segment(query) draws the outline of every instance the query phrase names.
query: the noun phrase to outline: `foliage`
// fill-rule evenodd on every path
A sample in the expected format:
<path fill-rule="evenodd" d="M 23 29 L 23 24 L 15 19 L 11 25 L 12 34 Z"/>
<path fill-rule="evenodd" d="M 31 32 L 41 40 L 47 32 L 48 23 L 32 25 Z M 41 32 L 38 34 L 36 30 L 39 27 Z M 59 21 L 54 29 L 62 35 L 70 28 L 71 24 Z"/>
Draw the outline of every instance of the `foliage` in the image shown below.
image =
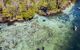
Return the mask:
<path fill-rule="evenodd" d="M 58 6 L 56 2 L 58 1 L 56 0 L 39 0 L 39 2 L 32 0 L 18 0 L 10 1 L 12 0 L 7 0 L 4 2 L 6 5 L 5 9 L 4 7 L 3 10 L 3 14 L 2 12 L 3 16 L 8 17 L 12 17 L 16 18 L 20 16 L 20 18 L 24 18 L 23 17 L 26 19 L 32 18 L 33 17 L 35 13 L 39 12 L 39 8 L 42 6 L 44 6 L 48 7 L 48 11 L 49 10 L 53 11 L 51 10 L 58 11 L 59 10 L 57 6 Z M 67 2 L 67 0 L 62 0 L 61 5 L 64 4 L 68 3 Z M 16 2 L 17 6 L 14 6 L 14 2 Z M 1 3 L 0 6 L 1 8 Z"/>
<path fill-rule="evenodd" d="M 16 19 L 22 19 L 22 16 L 20 15 L 16 15 Z"/>
<path fill-rule="evenodd" d="M 47 3 L 49 3 L 48 8 L 52 10 L 57 9 L 56 4 L 56 0 L 51 0 Z"/>
<path fill-rule="evenodd" d="M 21 15 L 22 17 L 27 18 L 25 19 L 32 18 L 34 16 L 35 12 L 35 10 L 31 8 L 32 9 L 27 10 L 26 12 L 22 12 Z"/>
<path fill-rule="evenodd" d="M 1 9 L 2 5 L 0 2 L 0 7 Z"/>
<path fill-rule="evenodd" d="M 11 17 L 12 15 L 13 14 L 9 13 L 9 9 L 7 7 L 6 9 L 2 9 L 4 10 L 2 11 L 4 16 L 7 17 Z"/>
<path fill-rule="evenodd" d="M 11 4 L 11 0 L 6 0 L 6 4 Z"/>
<path fill-rule="evenodd" d="M 35 6 L 35 4 L 30 7 L 28 9 L 26 8 L 26 3 L 21 3 L 19 4 L 19 13 L 21 15 L 21 17 L 26 19 L 32 18 L 36 12 L 36 11 L 37 10 Z M 36 10 L 35 9 L 36 9 Z"/>

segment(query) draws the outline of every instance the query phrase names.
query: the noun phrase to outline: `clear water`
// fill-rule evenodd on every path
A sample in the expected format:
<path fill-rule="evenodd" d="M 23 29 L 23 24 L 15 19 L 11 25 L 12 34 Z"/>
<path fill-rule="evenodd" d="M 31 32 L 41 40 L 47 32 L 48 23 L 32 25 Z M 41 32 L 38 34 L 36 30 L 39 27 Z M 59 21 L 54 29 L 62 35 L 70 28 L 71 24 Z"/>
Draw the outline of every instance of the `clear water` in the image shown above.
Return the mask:
<path fill-rule="evenodd" d="M 7 49 L 8 50 L 24 50 L 22 49 L 27 50 L 25 49 L 29 50 L 33 50 L 31 49 L 35 50 L 40 47 L 40 49 L 43 45 L 45 48 L 44 50 L 80 50 L 80 8 L 79 10 L 80 4 L 80 0 L 77 0 L 76 4 L 75 4 L 70 13 L 66 15 L 64 14 L 60 14 L 59 16 L 46 18 L 45 17 L 41 17 L 41 15 L 38 19 L 38 16 L 36 20 L 36 16 L 32 21 L 33 22 L 29 21 L 22 23 L 17 23 L 17 26 L 14 25 L 8 26 L 5 24 L 0 24 L 1 25 L 0 28 L 2 28 L 2 30 L 0 30 L 0 39 L 1 37 L 5 39 L 5 42 L 4 40 L 2 45 L 1 43 L 0 46 L 3 46 L 5 49 L 6 50 L 6 48 L 6 44 L 9 43 L 7 46 L 8 47 L 12 47 L 9 45 L 13 45 L 12 40 L 14 40 L 14 43 L 18 41 L 18 42 L 19 42 L 18 45 L 14 48 L 16 49 L 12 48 Z M 31 45 L 34 43 L 36 44 L 36 41 L 39 39 L 41 39 L 46 42 L 42 43 L 44 42 L 40 43 L 40 45 L 33 45 L 35 46 Z M 47 33 L 53 33 L 54 35 L 53 34 L 51 38 L 50 37 L 46 37 L 48 36 Z M 46 40 L 43 39 L 47 39 L 46 38 L 49 40 L 51 40 L 50 42 L 52 43 L 47 44 Z M 69 36 L 72 36 L 71 40 L 70 38 L 69 40 Z M 33 26 L 35 28 L 30 28 Z M 33 33 L 35 30 L 36 32 L 33 34 Z M 16 32 L 17 34 L 15 37 Z M 63 28 L 60 27 L 64 26 L 63 27 Z M 19 38 L 17 37 L 18 35 L 19 37 Z M 72 31 L 73 29 L 73 32 L 71 32 Z M 53 40 L 50 39 L 52 39 L 53 37 Z M 17 40 L 20 40 L 20 42 L 19 41 Z M 28 48 L 31 47 L 33 48 Z M 72 30 L 71 29 L 72 27 Z M 70 28 L 70 31 L 69 30 Z M 63 41 L 60 41 L 61 40 Z"/>
<path fill-rule="evenodd" d="M 74 36 L 73 41 L 71 45 L 71 47 L 74 47 L 69 49 L 72 50 L 80 50 L 80 0 L 77 0 L 76 4 L 75 5 L 72 10 L 72 14 L 75 16 L 76 16 L 73 22 L 73 26 L 76 26 L 77 28 L 76 32 L 75 30 L 74 32 Z"/>

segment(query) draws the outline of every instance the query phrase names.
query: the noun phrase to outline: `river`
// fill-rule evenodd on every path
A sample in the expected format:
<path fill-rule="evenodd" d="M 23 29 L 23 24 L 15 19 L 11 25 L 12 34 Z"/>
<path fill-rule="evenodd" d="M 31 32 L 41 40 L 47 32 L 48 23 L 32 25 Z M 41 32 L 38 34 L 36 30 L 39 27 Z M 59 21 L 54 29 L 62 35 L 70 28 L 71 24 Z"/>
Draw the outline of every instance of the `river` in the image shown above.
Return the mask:
<path fill-rule="evenodd" d="M 42 49 L 43 46 L 44 48 L 44 50 L 80 50 L 80 0 L 77 0 L 75 4 L 71 10 L 70 13 L 66 14 L 61 14 L 57 16 L 47 17 L 37 15 L 30 21 L 26 21 L 21 23 L 17 23 L 17 22 L 12 25 L 8 26 L 6 25 L 8 24 L 0 24 L 0 46 L 4 47 L 3 48 L 3 50 L 31 50 Z"/>

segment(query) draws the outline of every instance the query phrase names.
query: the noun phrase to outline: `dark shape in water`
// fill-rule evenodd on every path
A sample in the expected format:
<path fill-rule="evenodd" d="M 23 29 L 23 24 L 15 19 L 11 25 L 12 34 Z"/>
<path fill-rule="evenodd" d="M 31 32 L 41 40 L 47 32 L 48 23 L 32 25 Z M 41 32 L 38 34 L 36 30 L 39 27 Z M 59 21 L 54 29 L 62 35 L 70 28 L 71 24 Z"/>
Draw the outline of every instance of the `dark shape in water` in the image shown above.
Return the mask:
<path fill-rule="evenodd" d="M 2 47 L 0 47 L 0 50 L 2 50 Z"/>
<path fill-rule="evenodd" d="M 43 23 L 44 22 L 47 20 L 43 19 Z"/>
<path fill-rule="evenodd" d="M 40 50 L 38 47 L 37 50 Z"/>
<path fill-rule="evenodd" d="M 1 31 L 1 27 L 0 29 Z"/>
<path fill-rule="evenodd" d="M 8 22 L 7 25 L 9 26 L 13 24 L 13 22 Z"/>
<path fill-rule="evenodd" d="M 44 47 L 42 47 L 42 50 L 44 50 Z"/>

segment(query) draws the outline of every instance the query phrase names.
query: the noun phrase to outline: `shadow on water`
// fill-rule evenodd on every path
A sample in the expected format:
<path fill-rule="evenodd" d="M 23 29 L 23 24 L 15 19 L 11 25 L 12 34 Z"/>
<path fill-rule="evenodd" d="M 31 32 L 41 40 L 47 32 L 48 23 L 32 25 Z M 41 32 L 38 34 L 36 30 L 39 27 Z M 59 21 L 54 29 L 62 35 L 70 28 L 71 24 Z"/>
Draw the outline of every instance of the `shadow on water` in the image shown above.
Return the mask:
<path fill-rule="evenodd" d="M 76 16 L 73 22 L 73 26 L 76 26 L 78 28 L 76 29 L 78 30 L 74 31 L 74 35 L 72 39 L 72 42 L 70 43 L 71 47 L 67 50 L 80 50 L 80 0 L 77 0 L 74 7 L 73 6 L 72 12 L 73 10 L 72 14 L 75 16 Z"/>

